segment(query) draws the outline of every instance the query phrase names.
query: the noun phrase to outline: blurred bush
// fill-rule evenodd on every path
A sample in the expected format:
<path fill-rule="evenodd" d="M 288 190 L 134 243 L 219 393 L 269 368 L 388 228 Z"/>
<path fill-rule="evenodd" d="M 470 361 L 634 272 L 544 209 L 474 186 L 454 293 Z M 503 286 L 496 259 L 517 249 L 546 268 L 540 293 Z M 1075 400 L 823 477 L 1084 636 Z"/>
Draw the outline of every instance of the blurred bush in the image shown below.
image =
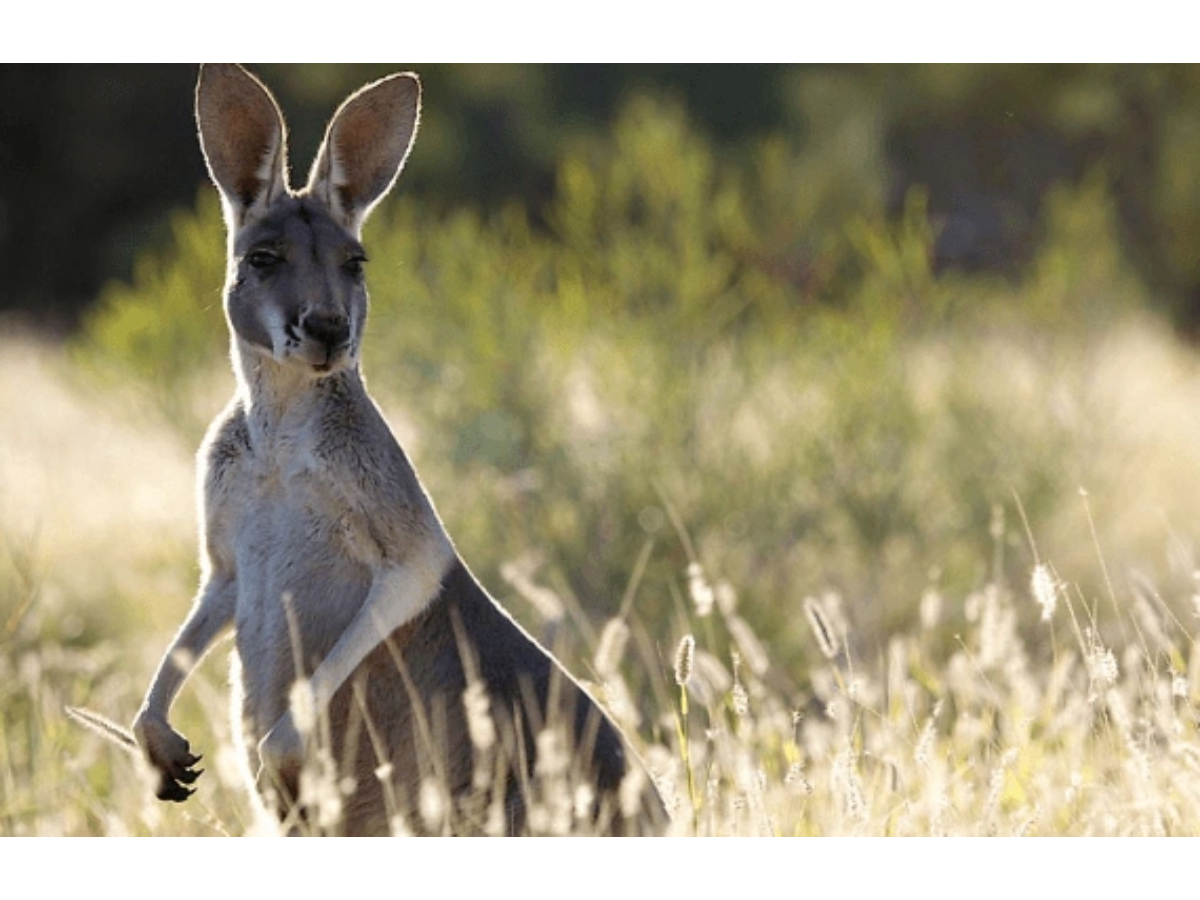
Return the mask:
<path fill-rule="evenodd" d="M 737 588 L 752 619 L 786 644 L 800 640 L 799 600 L 832 584 L 856 599 L 859 633 L 869 636 L 907 616 L 930 583 L 964 592 L 993 577 L 1027 578 L 1029 554 L 999 552 L 996 516 L 1019 498 L 1031 520 L 1046 523 L 1074 492 L 1104 424 L 1086 415 L 1086 355 L 1092 337 L 1147 306 L 1151 298 L 1123 249 L 1118 201 L 1103 169 L 1050 192 L 1037 228 L 1044 236 L 1028 266 L 1012 277 L 937 267 L 938 232 L 926 190 L 909 191 L 900 216 L 889 215 L 879 182 L 868 175 L 880 167 L 879 120 L 839 92 L 858 90 L 834 72 L 826 83 L 804 82 L 838 124 L 827 129 L 832 145 L 771 134 L 731 156 L 707 139 L 677 100 L 644 92 L 621 108 L 610 134 L 576 139 L 561 155 L 549 201 L 537 210 L 513 201 L 491 212 L 403 197 L 386 202 L 367 226 L 372 304 L 365 373 L 399 426 L 466 559 L 497 589 L 515 564 L 591 615 L 615 613 L 645 545 L 654 548 L 636 603 L 647 622 L 670 621 L 687 595 L 681 577 L 690 561 Z M 171 240 L 141 256 L 131 283 L 108 286 L 76 345 L 91 369 L 137 379 L 193 440 L 216 408 L 201 386 L 221 379 L 227 339 L 218 302 L 224 243 L 218 208 L 210 190 L 172 220 Z M 858 184 L 852 203 L 840 187 Z"/>
<path fill-rule="evenodd" d="M 1200 136 L 1200 70 L 1189 66 L 805 66 L 421 65 L 427 100 L 421 136 L 404 185 L 404 192 L 447 210 L 466 203 L 493 214 L 515 200 L 527 208 L 538 228 L 560 182 L 560 161 L 576 140 L 608 140 L 617 114 L 644 92 L 672 99 L 717 163 L 769 169 L 794 158 L 786 148 L 803 148 L 807 176 L 761 198 L 763 242 L 780 252 L 774 259 L 807 280 L 825 277 L 827 228 L 801 236 L 782 228 L 796 217 L 822 225 L 844 221 L 851 212 L 900 218 L 912 187 L 924 188 L 936 232 L 935 270 L 987 271 L 1014 277 L 1033 261 L 1043 243 L 1046 200 L 1059 185 L 1079 186 L 1090 171 L 1104 170 L 1116 206 L 1121 244 L 1160 305 L 1186 328 L 1200 320 L 1200 263 L 1192 250 L 1200 236 L 1200 183 L 1191 166 Z M 107 277 L 129 278 L 135 252 L 163 228 L 171 207 L 189 201 L 204 176 L 191 115 L 192 66 L 7 66 L 0 73 L 0 277 L 7 286 L 0 309 L 26 309 L 44 324 L 60 318 L 73 324 Z M 306 167 L 331 111 L 347 92 L 398 65 L 261 66 L 288 115 L 295 161 Z"/>

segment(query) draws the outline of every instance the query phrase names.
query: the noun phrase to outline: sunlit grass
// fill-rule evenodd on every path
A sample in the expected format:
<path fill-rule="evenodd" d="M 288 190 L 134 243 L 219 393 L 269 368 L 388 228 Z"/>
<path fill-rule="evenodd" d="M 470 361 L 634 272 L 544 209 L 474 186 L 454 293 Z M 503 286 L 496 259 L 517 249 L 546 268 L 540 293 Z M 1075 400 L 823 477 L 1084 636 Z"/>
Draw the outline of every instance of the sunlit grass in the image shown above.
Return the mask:
<path fill-rule="evenodd" d="M 992 371 L 992 389 L 1025 412 L 1056 403 L 1062 417 L 1103 408 L 1115 426 L 1083 456 L 1061 462 L 1094 473 L 1096 488 L 1023 525 L 1017 496 L 1001 504 L 983 531 L 979 584 L 965 591 L 939 582 L 937 557 L 923 560 L 918 593 L 882 584 L 872 596 L 846 590 L 746 592 L 751 562 L 774 567 L 730 532 L 698 540 L 670 498 L 681 488 L 667 480 L 657 501 L 665 513 L 629 522 L 644 546 L 610 616 L 583 608 L 556 574 L 574 564 L 559 551 L 530 546 L 490 585 L 537 634 L 560 634 L 568 666 L 590 682 L 630 733 L 675 812 L 676 834 L 1193 834 L 1200 830 L 1200 752 L 1196 732 L 1200 663 L 1195 648 L 1194 499 L 1174 486 L 1193 483 L 1197 365 L 1164 331 L 1133 324 L 1101 339 L 1074 390 L 1056 399 L 1019 386 L 1063 377 L 1064 360 L 976 344 L 979 361 L 1000 353 L 1011 365 Z M 196 797 L 181 807 L 158 804 L 134 759 L 64 719 L 63 706 L 81 703 L 125 722 L 135 709 L 158 654 L 189 601 L 193 529 L 190 454 L 156 418 L 137 415 L 137 403 L 85 387 L 55 349 L 5 342 L 4 414 L 3 463 L 3 558 L 0 562 L 4 640 L 0 663 L 4 737 L 0 759 L 0 830 L 9 834 L 241 834 L 255 828 L 230 730 L 223 649 L 203 666 L 176 709 L 181 727 L 205 753 L 207 770 Z M 422 436 L 417 460 L 452 521 L 471 497 L 447 460 L 424 459 L 430 438 Z M 576 360 L 577 377 L 604 386 L 605 395 L 565 398 L 563 415 L 588 416 L 570 405 L 593 403 L 615 422 L 632 413 L 600 371 Z M 770 371 L 762 384 L 743 382 L 732 416 L 754 421 L 761 392 L 780 399 Z M 488 549 L 472 545 L 490 517 L 483 508 L 460 543 L 468 559 Z M 781 436 L 795 410 L 776 404 Z M 944 347 L 934 349 L 928 368 L 947 365 Z M 594 432 L 564 450 L 588 453 Z M 680 641 L 689 643 L 688 661 L 675 671 Z M 720 396 L 719 384 L 701 385 L 705 396 Z M 707 374 L 719 383 L 729 373 L 716 366 Z M 769 435 L 766 419 L 744 427 Z M 489 502 L 510 503 L 493 485 Z M 745 455 L 769 466 L 771 452 Z M 156 502 L 137 500 L 151 483 Z"/>

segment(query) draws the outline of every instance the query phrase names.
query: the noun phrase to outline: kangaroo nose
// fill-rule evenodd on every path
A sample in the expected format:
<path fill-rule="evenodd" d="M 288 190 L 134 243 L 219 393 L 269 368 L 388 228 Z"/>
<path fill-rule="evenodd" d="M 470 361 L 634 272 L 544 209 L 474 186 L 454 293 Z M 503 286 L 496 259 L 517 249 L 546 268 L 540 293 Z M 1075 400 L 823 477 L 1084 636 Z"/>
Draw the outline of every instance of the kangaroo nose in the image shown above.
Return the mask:
<path fill-rule="evenodd" d="M 322 344 L 328 349 L 335 349 L 349 342 L 350 332 L 348 317 L 340 314 L 320 313 L 308 313 L 302 321 L 302 329 L 308 337 Z"/>

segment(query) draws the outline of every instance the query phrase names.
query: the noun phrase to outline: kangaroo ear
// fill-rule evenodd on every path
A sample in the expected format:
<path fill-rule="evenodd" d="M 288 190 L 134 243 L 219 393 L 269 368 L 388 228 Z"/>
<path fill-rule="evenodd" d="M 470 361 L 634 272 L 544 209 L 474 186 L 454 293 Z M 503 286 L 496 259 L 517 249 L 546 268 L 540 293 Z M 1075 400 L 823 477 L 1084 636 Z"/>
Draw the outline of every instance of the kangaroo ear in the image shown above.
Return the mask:
<path fill-rule="evenodd" d="M 340 107 L 331 121 L 311 172 L 307 189 L 310 194 L 320 199 L 351 233 L 357 234 L 373 206 L 390 190 L 405 162 L 414 140 L 420 115 L 421 89 L 419 78 L 414 73 L 399 73 L 370 84 L 349 97 Z"/>
<path fill-rule="evenodd" d="M 244 224 L 248 213 L 287 193 L 286 156 L 286 132 L 281 112 L 267 88 L 249 72 L 236 64 L 201 66 L 196 89 L 196 116 L 201 145 L 210 175 L 221 193 L 227 223 L 231 231 Z"/>

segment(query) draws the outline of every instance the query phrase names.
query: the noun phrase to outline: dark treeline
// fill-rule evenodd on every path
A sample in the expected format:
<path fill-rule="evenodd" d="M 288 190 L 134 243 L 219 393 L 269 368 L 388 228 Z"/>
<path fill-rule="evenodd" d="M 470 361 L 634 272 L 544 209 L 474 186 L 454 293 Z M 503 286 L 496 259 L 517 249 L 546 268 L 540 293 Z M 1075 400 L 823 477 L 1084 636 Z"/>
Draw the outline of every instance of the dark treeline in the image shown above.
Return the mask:
<path fill-rule="evenodd" d="M 1200 324 L 1200 178 L 1194 163 L 1200 151 L 1200 69 L 1183 66 L 873 66 L 836 68 L 795 66 L 458 66 L 420 65 L 288 66 L 257 66 L 276 91 L 292 126 L 293 181 L 301 180 L 333 105 L 351 88 L 400 67 L 419 70 L 427 89 L 423 133 L 401 188 L 438 204 L 493 208 L 517 198 L 535 218 L 554 188 L 555 166 L 567 141 L 599 137 L 630 94 L 645 90 L 681 100 L 696 125 L 731 159 L 764 135 L 776 134 L 798 147 L 838 138 L 831 132 L 869 121 L 862 138 L 881 142 L 879 179 L 885 212 L 899 213 L 910 187 L 926 187 L 931 217 L 939 230 L 937 266 L 1017 275 L 1037 245 L 1043 200 L 1051 187 L 1099 172 L 1110 186 L 1130 258 L 1175 321 L 1190 329 Z M 0 313 L 19 311 L 42 323 L 69 328 L 107 280 L 128 278 L 137 252 L 155 240 L 170 209 L 193 203 L 205 177 L 191 118 L 194 66 L 0 66 Z"/>

